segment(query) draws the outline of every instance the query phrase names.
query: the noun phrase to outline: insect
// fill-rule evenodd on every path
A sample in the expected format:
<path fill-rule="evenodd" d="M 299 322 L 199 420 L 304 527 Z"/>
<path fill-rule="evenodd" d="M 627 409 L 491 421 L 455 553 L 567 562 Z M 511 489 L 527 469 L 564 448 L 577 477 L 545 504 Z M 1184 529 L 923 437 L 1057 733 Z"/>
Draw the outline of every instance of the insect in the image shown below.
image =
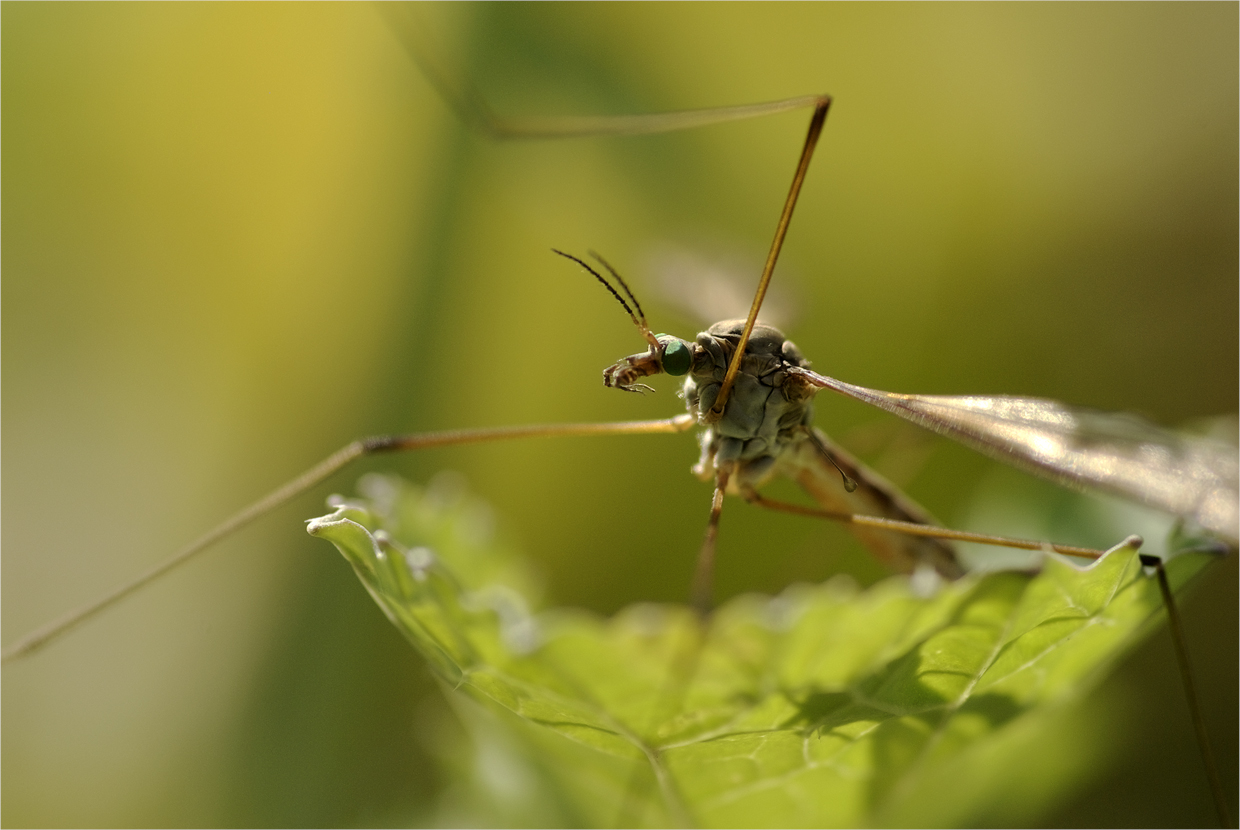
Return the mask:
<path fill-rule="evenodd" d="M 291 19 L 292 11 L 198 11 L 151 22 L 162 41 L 126 41 L 151 71 L 119 98 L 136 121 L 94 122 L 73 97 L 98 79 L 129 78 L 115 60 L 87 51 L 66 83 L 49 62 L 79 45 L 42 11 L 6 28 L 6 47 L 61 83 L 48 96 L 92 130 L 62 130 L 49 118 L 22 144 L 44 176 L 6 181 L 10 207 L 20 193 L 69 194 L 59 206 L 97 204 L 99 219 L 33 225 L 23 249 L 11 224 L 6 279 L 10 482 L 5 575 L 5 628 L 19 633 L 116 582 L 228 510 L 349 435 L 461 425 L 666 416 L 679 410 L 671 393 L 621 400 L 597 387 L 597 366 L 631 350 L 632 333 L 596 295 L 548 261 L 547 247 L 596 248 L 625 263 L 660 233 L 710 243 L 712 232 L 763 249 L 804 118 L 647 140 L 490 148 L 463 134 L 412 72 L 380 23 L 340 10 Z M 1165 421 L 1235 408 L 1234 195 L 1234 135 L 1195 126 L 1235 100 L 1226 83 L 1222 106 L 1176 93 L 1214 75 L 1200 37 L 1163 64 L 1107 73 L 1055 36 L 984 48 L 949 19 L 904 23 L 889 60 L 878 51 L 845 72 L 865 44 L 877 51 L 892 31 L 863 17 L 729 21 L 700 54 L 672 11 L 615 11 L 615 20 L 584 11 L 520 11 L 490 24 L 502 68 L 478 80 L 515 111 L 644 110 L 767 97 L 737 86 L 758 81 L 757 66 L 719 69 L 710 55 L 819 55 L 810 79 L 778 60 L 779 90 L 830 88 L 840 102 L 812 175 L 820 197 L 801 204 L 783 267 L 800 271 L 815 314 L 795 340 L 827 373 L 884 389 L 1035 393 L 1109 409 L 1141 409 Z M 294 600 L 297 587 L 341 581 L 341 595 L 358 592 L 312 543 L 280 559 L 289 522 L 315 512 L 321 494 L 289 509 L 166 587 L 6 678 L 7 774 L 6 818 L 82 804 L 79 821 L 137 823 L 136 804 L 179 802 L 167 758 L 229 794 L 239 791 L 200 750 L 240 716 L 224 714 L 250 674 L 279 635 L 248 627 L 279 615 L 281 599 L 310 618 L 331 619 L 331 600 Z M 613 507 L 645 482 L 680 482 L 695 452 L 640 439 L 558 452 L 540 444 L 467 450 L 400 461 L 417 477 L 448 464 L 464 471 L 514 533 L 543 555 L 557 597 L 606 609 L 636 598 L 682 600 L 699 534 L 702 492 L 691 485 L 663 487 L 673 520 L 616 540 L 599 536 Z M 832 530 L 731 507 L 721 551 L 720 594 L 826 573 L 815 553 Z M 918 478 L 912 492 L 948 520 L 987 463 L 945 446 L 933 460 L 934 491 Z M 557 345 L 552 371 L 455 379 L 546 348 Z M 552 100 L 524 101 L 508 77 L 551 90 L 565 60 L 590 70 Z M 869 415 L 843 402 L 818 421 L 840 436 Z M 882 72 L 911 43 L 937 71 Z M 646 53 L 646 66 L 584 53 L 604 41 Z M 1155 25 L 1121 41 L 1119 58 L 1132 59 L 1166 30 Z M 741 556 L 780 527 L 790 558 Z M 79 174 L 53 150 L 116 173 L 115 181 Z M 319 45 L 349 36 L 362 45 L 327 64 Z M 292 31 L 244 51 L 237 30 Z M 179 36 L 196 45 L 163 71 L 160 57 Z M 332 651 L 316 643 L 314 660 L 289 660 L 308 679 Z M 104 34 L 135 32 L 132 21 L 100 11 Z M 968 24 L 995 36 L 1007 19 L 982 12 Z M 26 808 L 12 799 L 21 775 L 58 785 L 27 786 Z M 669 46 L 639 45 L 626 26 L 658 34 Z M 149 821 L 203 823 L 169 806 Z M 671 89 L 686 54 L 703 68 Z M 929 30 L 966 50 L 951 63 Z M 177 164 L 162 166 L 150 147 L 177 147 Z M 303 722 L 288 733 L 331 742 Z M 328 94 L 298 108 L 300 89 Z M 167 796 L 151 798 L 152 780 L 167 781 Z M 98 162 L 87 141 L 115 151 Z M 593 78 L 611 97 L 591 101 Z M 132 755 L 115 759 L 121 732 Z"/>

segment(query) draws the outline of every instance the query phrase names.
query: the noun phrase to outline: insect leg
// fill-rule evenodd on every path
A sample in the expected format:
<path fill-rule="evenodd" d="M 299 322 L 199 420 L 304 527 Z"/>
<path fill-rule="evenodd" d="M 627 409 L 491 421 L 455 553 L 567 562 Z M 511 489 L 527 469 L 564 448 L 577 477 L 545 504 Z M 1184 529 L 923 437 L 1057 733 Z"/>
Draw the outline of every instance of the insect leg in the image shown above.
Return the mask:
<path fill-rule="evenodd" d="M 466 76 L 454 69 L 437 45 L 415 4 L 392 4 L 380 7 L 393 32 L 422 74 L 464 125 L 491 140 L 530 140 L 659 134 L 765 116 L 815 106 L 822 100 L 822 96 L 808 95 L 762 103 L 625 115 L 544 117 L 508 117 L 497 114 Z"/>
<path fill-rule="evenodd" d="M 1166 573 L 1163 561 L 1160 557 L 1142 555 L 1141 560 L 1143 565 L 1154 569 L 1167 614 L 1175 652 L 1194 730 L 1221 827 L 1232 827 L 1232 822 L 1213 752 L 1210 745 L 1195 686 L 1188 655 L 1187 644 L 1177 607 Z"/>
<path fill-rule="evenodd" d="M 1096 549 L 964 531 L 931 525 L 871 516 L 824 510 L 767 498 L 753 489 L 742 490 L 742 495 L 749 503 L 780 512 L 826 519 L 843 523 L 923 537 L 985 544 L 1026 550 L 1049 551 L 1076 557 L 1092 559 L 1098 559 L 1106 552 Z"/>
<path fill-rule="evenodd" d="M 797 200 L 832 100 L 829 96 L 823 96 L 816 100 L 807 135 L 791 186 L 778 222 L 774 238 L 740 339 L 733 354 L 716 400 L 706 416 L 708 422 L 716 421 L 721 418 L 753 330 L 787 232 Z"/>
<path fill-rule="evenodd" d="M 234 514 L 184 547 L 168 558 L 99 600 L 71 612 L 23 637 L 0 653 L 0 662 L 6 662 L 29 654 L 70 631 L 78 625 L 179 566 L 220 540 L 322 481 L 362 456 L 385 452 L 409 451 L 437 447 L 536 437 L 651 434 L 658 433 L 674 434 L 685 431 L 694 425 L 693 417 L 686 414 L 672 418 L 643 421 L 537 425 L 471 429 L 366 438 L 353 441 L 300 475 Z"/>
<path fill-rule="evenodd" d="M 695 569 L 691 593 L 692 604 L 703 618 L 710 612 L 713 587 L 713 576 L 718 528 L 724 498 L 729 478 L 729 471 L 725 468 L 717 470 L 710 515 L 703 543 L 700 549 Z"/>

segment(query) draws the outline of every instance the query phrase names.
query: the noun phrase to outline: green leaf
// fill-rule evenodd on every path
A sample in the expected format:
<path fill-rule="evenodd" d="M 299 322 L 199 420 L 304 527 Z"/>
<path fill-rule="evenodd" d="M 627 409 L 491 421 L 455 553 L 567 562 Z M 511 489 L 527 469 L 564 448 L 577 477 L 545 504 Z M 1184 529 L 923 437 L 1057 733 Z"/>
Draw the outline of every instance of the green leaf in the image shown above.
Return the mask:
<path fill-rule="evenodd" d="M 1157 584 L 1143 573 L 1134 548 L 1121 546 L 1087 569 L 1050 556 L 1040 574 L 993 573 L 941 586 L 929 596 L 918 595 L 907 578 L 892 578 L 861 591 L 846 579 L 791 587 L 776 597 L 746 595 L 721 606 L 705 626 L 688 607 L 637 605 L 606 619 L 578 610 L 552 609 L 536 613 L 536 584 L 519 558 L 488 540 L 478 506 L 460 494 L 448 498 L 384 477 L 363 479 L 364 501 L 340 502 L 333 514 L 309 522 L 309 533 L 331 541 L 351 563 L 371 595 L 447 686 L 490 769 L 508 769 L 488 785 L 494 812 L 487 820 L 513 824 L 768 826 L 942 825 L 1027 822 L 1078 783 L 1105 751 L 1071 702 L 1079 698 L 1162 612 Z M 1174 585 L 1182 584 L 1208 563 L 1208 556 L 1188 553 L 1167 565 Z"/>

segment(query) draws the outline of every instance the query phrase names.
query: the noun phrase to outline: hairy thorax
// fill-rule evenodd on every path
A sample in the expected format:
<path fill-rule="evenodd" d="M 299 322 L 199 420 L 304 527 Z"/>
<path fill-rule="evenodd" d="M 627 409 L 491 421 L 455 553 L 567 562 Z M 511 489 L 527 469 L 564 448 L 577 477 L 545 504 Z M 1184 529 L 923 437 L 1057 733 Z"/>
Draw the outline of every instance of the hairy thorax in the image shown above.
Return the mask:
<path fill-rule="evenodd" d="M 732 467 L 736 484 L 757 487 L 771 474 L 777 461 L 792 447 L 806 439 L 812 418 L 812 394 L 802 385 L 788 381 L 792 369 L 810 367 L 795 345 L 776 328 L 760 324 L 755 326 L 724 412 L 718 421 L 706 425 L 703 415 L 713 406 L 744 327 L 745 320 L 720 321 L 697 335 L 691 368 L 682 391 L 688 409 L 704 426 L 701 436 L 702 453 L 694 472 L 705 480 L 711 478 L 717 468 Z"/>

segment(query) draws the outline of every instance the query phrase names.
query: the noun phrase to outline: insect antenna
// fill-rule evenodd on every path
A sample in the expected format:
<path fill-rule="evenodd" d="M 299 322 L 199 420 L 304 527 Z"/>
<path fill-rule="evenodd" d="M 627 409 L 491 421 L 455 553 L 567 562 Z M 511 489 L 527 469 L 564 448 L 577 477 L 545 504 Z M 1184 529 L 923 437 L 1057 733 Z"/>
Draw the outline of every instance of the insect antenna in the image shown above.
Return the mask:
<path fill-rule="evenodd" d="M 575 262 L 584 268 L 602 284 L 623 307 L 652 349 L 657 351 L 660 347 L 658 340 L 648 326 L 644 313 L 638 301 L 623 279 L 602 257 L 592 251 L 590 252 L 617 281 L 636 308 L 636 312 L 607 279 L 583 260 L 575 256 L 553 248 L 553 252 Z"/>
<path fill-rule="evenodd" d="M 599 262 L 611 275 L 619 284 L 633 304 L 636 309 L 637 318 L 640 319 L 640 325 L 644 328 L 648 328 L 646 316 L 639 302 L 621 275 L 600 255 L 596 251 L 590 250 L 589 255 Z"/>

